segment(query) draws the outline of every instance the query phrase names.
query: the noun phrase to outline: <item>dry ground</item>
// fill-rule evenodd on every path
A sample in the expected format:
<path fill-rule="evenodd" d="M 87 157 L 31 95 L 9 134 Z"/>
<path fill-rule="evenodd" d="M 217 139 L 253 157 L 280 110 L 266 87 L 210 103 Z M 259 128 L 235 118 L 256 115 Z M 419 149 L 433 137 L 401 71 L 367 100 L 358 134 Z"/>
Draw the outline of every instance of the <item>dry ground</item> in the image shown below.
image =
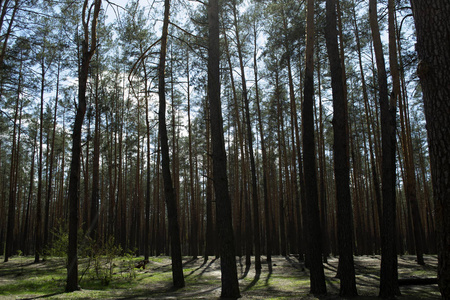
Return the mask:
<path fill-rule="evenodd" d="M 80 284 L 83 290 L 68 294 L 64 293 L 65 276 L 64 259 L 52 258 L 38 264 L 33 264 L 32 258 L 15 257 L 6 263 L 0 262 L 0 299 L 36 299 L 40 298 L 59 299 L 218 299 L 220 295 L 220 271 L 219 260 L 211 259 L 205 262 L 202 258 L 194 260 L 188 257 L 184 257 L 184 271 L 187 287 L 176 290 L 171 288 L 170 258 L 166 257 L 152 258 L 145 270 L 127 268 L 131 263 L 121 258 L 116 259 L 113 278 L 107 286 L 103 285 L 89 273 L 85 274 Z M 268 265 L 264 256 L 261 274 L 255 273 L 253 266 L 246 268 L 244 264 L 245 258 L 238 262 L 238 273 L 242 299 L 338 299 L 339 281 L 335 277 L 338 259 L 333 257 L 324 265 L 328 292 L 327 296 L 315 297 L 309 294 L 309 272 L 294 256 L 275 256 L 272 260 L 272 264 Z M 360 296 L 354 299 L 377 299 L 378 292 L 380 256 L 360 256 L 355 258 L 357 288 Z M 414 256 L 399 256 L 399 278 L 421 277 L 436 277 L 437 256 L 425 256 L 426 266 L 418 266 Z M 402 299 L 441 299 L 437 285 L 424 285 L 422 286 L 401 286 Z M 83 259 L 79 269 L 81 274 L 86 263 Z"/>

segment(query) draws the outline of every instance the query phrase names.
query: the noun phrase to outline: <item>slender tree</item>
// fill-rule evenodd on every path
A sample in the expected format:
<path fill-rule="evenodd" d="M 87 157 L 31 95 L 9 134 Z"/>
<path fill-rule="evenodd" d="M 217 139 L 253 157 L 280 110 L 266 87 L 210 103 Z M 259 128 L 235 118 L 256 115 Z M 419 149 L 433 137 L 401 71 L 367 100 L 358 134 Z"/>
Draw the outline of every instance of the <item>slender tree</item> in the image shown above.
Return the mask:
<path fill-rule="evenodd" d="M 350 188 L 348 147 L 349 139 L 347 130 L 348 126 L 347 104 L 346 100 L 343 74 L 337 38 L 336 17 L 336 0 L 326 0 L 326 26 L 325 33 L 328 56 L 330 63 L 332 86 L 333 102 L 334 162 L 334 167 L 336 186 L 337 216 L 338 228 L 339 269 L 340 279 L 340 296 L 347 297 L 352 297 L 357 295 L 353 257 L 353 221 Z"/>
<path fill-rule="evenodd" d="M 57 115 L 59 95 L 59 90 L 60 72 L 61 66 L 60 61 L 58 61 L 55 97 L 55 103 L 53 119 L 53 124 L 51 144 L 50 157 L 50 162 L 48 174 L 48 184 L 46 201 L 45 206 L 44 232 L 44 246 L 48 246 L 49 239 L 49 235 L 50 203 L 53 188 L 52 183 L 53 174 L 54 156 L 55 140 L 57 119 Z"/>
<path fill-rule="evenodd" d="M 314 294 L 326 294 L 326 288 L 324 272 L 322 261 L 322 246 L 320 218 L 319 212 L 317 184 L 315 147 L 314 134 L 314 115 L 313 111 L 314 95 L 314 80 L 313 76 L 314 68 L 314 37 L 315 33 L 314 22 L 314 0 L 307 0 L 306 43 L 306 66 L 304 84 L 304 100 L 302 112 L 303 139 L 304 157 L 304 170 L 308 218 L 306 223 L 309 232 L 307 258 L 310 263 L 310 291 Z"/>
<path fill-rule="evenodd" d="M 99 213 L 98 211 L 99 203 L 100 165 L 100 124 L 101 118 L 100 114 L 99 97 L 99 75 L 100 56 L 97 48 L 96 55 L 96 72 L 94 81 L 94 102 L 95 108 L 94 135 L 92 177 L 92 193 L 90 199 L 90 226 L 88 231 L 90 236 L 93 241 L 97 241 L 98 235 L 98 223 Z"/>
<path fill-rule="evenodd" d="M 13 253 L 14 232 L 16 211 L 16 203 L 17 185 L 15 179 L 17 176 L 17 171 L 16 164 L 18 163 L 16 159 L 17 145 L 17 139 L 16 135 L 17 131 L 17 122 L 19 117 L 20 105 L 20 99 L 22 91 L 22 63 L 21 61 L 19 71 L 19 79 L 17 89 L 17 95 L 15 103 L 13 122 L 12 146 L 11 151 L 10 174 L 10 184 L 9 188 L 8 209 L 8 218 L 6 234 L 6 240 L 4 258 L 4 262 L 8 262 L 9 258 Z"/>
<path fill-rule="evenodd" d="M 83 33 L 83 38 L 81 48 L 82 53 L 81 61 L 81 65 L 79 69 L 78 98 L 78 103 L 73 132 L 72 160 L 71 165 L 69 183 L 69 235 L 68 256 L 66 292 L 72 292 L 79 289 L 78 280 L 78 241 L 77 237 L 78 225 L 79 186 L 80 166 L 81 138 L 82 126 L 86 109 L 86 97 L 87 83 L 89 72 L 89 67 L 91 59 L 94 54 L 97 47 L 97 22 L 100 11 L 101 4 L 101 0 L 94 0 L 91 5 L 89 0 L 84 0 L 82 11 Z"/>
<path fill-rule="evenodd" d="M 169 231 L 171 243 L 172 267 L 173 283 L 175 287 L 180 288 L 185 286 L 182 265 L 180 238 L 176 197 L 176 193 L 172 181 L 170 169 L 170 163 L 167 131 L 166 124 L 166 107 L 165 74 L 165 70 L 167 46 L 168 29 L 170 9 L 170 0 L 165 0 L 164 5 L 164 17 L 161 40 L 161 46 L 158 71 L 158 84 L 159 106 L 159 132 L 161 145 L 162 167 L 164 186 L 164 193 L 166 202 L 169 221 Z"/>
<path fill-rule="evenodd" d="M 387 77 L 385 67 L 385 63 L 379 29 L 377 13 L 377 0 L 369 0 L 369 16 L 377 67 L 378 77 L 379 98 L 381 115 L 382 137 L 382 191 L 383 207 L 381 227 L 381 250 L 382 254 L 380 280 L 380 297 L 385 298 L 394 297 L 400 294 L 398 283 L 398 279 L 396 241 L 396 199 L 395 190 L 396 172 L 395 167 L 396 163 L 395 158 L 396 143 L 395 128 L 395 112 L 396 108 L 395 97 L 389 99 L 388 92 Z"/>
<path fill-rule="evenodd" d="M 208 7 L 208 30 L 209 34 L 208 43 L 208 94 L 210 106 L 210 116 L 212 144 L 213 172 L 213 180 L 216 203 L 216 215 L 220 254 L 222 278 L 221 276 L 222 286 L 221 297 L 226 298 L 240 298 L 239 284 L 237 278 L 237 273 L 234 236 L 232 225 L 232 219 L 231 202 L 228 189 L 227 166 L 224 138 L 222 113 L 220 95 L 220 72 L 219 65 L 220 59 L 219 36 L 219 0 L 210 0 Z"/>
<path fill-rule="evenodd" d="M 251 181 L 251 193 L 253 204 L 253 230 L 255 265 L 256 271 L 261 270 L 261 261 L 260 256 L 261 252 L 260 241 L 260 232 L 259 203 L 257 183 L 255 162 L 253 144 L 253 135 L 250 117 L 250 113 L 247 84 L 245 74 L 244 58 L 242 51 L 242 47 L 239 29 L 236 1 L 232 1 L 233 21 L 235 29 L 235 37 L 241 74 L 242 90 L 242 95 L 244 103 L 245 127 L 246 125 L 247 133 L 248 151 L 250 159 Z"/>

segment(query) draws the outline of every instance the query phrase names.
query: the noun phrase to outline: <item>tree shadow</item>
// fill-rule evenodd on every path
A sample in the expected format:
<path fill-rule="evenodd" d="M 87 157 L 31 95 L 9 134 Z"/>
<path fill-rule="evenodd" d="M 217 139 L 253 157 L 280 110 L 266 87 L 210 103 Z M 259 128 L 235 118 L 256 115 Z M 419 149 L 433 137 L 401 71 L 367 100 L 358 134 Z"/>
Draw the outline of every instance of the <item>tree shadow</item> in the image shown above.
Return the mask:
<path fill-rule="evenodd" d="M 54 293 L 53 293 L 45 295 L 39 296 L 28 298 L 22 298 L 22 300 L 29 300 L 38 299 L 47 298 L 55 296 L 64 294 L 64 292 L 56 292 Z"/>
<path fill-rule="evenodd" d="M 258 281 L 259 281 L 261 274 L 261 270 L 256 270 L 254 279 L 252 281 L 248 286 L 247 285 L 243 291 L 244 292 L 248 291 L 250 289 L 254 286 L 255 286 Z M 250 266 L 247 267 L 250 268 Z"/>
<path fill-rule="evenodd" d="M 189 264 L 197 261 L 199 259 L 197 258 L 192 258 L 194 257 L 191 258 L 188 260 L 182 263 L 182 266 L 185 267 Z"/>
<path fill-rule="evenodd" d="M 199 274 L 199 276 L 202 276 L 206 271 L 206 270 L 210 268 L 213 263 L 217 260 L 217 258 L 213 258 L 215 259 L 212 259 L 209 263 Z M 202 265 L 203 266 L 206 262 L 205 260 Z"/>
<path fill-rule="evenodd" d="M 206 265 L 207 260 L 203 260 L 202 264 L 190 272 L 189 274 L 185 275 L 185 278 L 188 277 L 193 274 L 197 271 L 199 270 Z M 187 261 L 186 263 L 182 265 L 184 266 L 189 263 Z M 205 268 L 206 269 L 210 266 L 212 262 Z M 196 261 L 198 259 L 192 259 L 194 260 L 190 260 L 192 261 Z M 203 274 L 204 270 L 203 272 L 200 274 Z"/>
<path fill-rule="evenodd" d="M 303 263 L 298 260 L 294 260 L 289 256 L 285 256 L 286 261 L 294 268 L 299 270 L 303 272 L 304 271 L 305 271 L 304 263 Z"/>
<path fill-rule="evenodd" d="M 242 268 L 241 266 L 241 270 L 242 276 L 238 279 L 245 279 L 243 278 L 247 277 L 248 274 L 250 270 L 251 265 L 246 265 L 245 268 L 244 272 L 242 274 Z"/>
<path fill-rule="evenodd" d="M 269 285 L 269 281 L 271 277 L 273 272 L 273 268 L 272 263 L 271 261 L 268 261 L 268 274 L 265 280 L 265 286 L 268 286 Z"/>

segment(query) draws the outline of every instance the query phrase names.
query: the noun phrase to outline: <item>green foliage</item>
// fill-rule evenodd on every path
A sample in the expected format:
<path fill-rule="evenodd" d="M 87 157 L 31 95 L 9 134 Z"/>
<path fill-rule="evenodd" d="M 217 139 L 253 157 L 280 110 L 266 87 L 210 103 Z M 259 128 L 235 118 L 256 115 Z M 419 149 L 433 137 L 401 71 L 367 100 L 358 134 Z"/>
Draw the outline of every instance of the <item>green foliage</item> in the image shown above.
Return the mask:
<path fill-rule="evenodd" d="M 45 253 L 50 256 L 55 257 L 64 257 L 67 259 L 68 237 L 68 232 L 66 226 L 60 225 L 60 226 L 53 230 L 52 231 L 54 238 L 52 245 L 52 246 L 47 249 L 46 249 Z"/>
<path fill-rule="evenodd" d="M 88 262 L 82 275 L 80 282 L 86 273 L 90 276 L 91 279 L 96 279 L 100 281 L 102 285 L 108 286 L 113 278 L 115 263 L 114 265 L 114 260 L 119 256 L 122 251 L 121 245 L 116 245 L 113 237 L 110 237 L 104 245 L 100 246 L 94 241 L 89 238 L 86 238 L 88 247 L 85 249 L 88 254 Z"/>
<path fill-rule="evenodd" d="M 135 278 L 136 278 L 136 274 L 135 265 L 134 255 L 135 251 L 128 250 L 124 255 L 124 260 L 123 260 L 127 276 L 128 279 L 131 280 Z"/>

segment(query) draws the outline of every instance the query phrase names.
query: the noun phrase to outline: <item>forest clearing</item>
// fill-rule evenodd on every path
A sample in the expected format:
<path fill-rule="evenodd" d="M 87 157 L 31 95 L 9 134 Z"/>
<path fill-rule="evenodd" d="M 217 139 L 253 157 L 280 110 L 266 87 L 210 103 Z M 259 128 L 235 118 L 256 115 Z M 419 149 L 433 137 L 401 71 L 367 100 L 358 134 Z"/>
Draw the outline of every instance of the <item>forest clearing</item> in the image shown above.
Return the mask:
<path fill-rule="evenodd" d="M 137 263 L 142 261 L 143 257 L 132 258 L 119 257 L 114 260 L 114 274 L 110 282 L 106 284 L 96 277 L 94 267 L 87 271 L 80 282 L 82 290 L 70 294 L 64 293 L 66 271 L 63 258 L 50 258 L 35 265 L 32 258 L 15 256 L 7 263 L 0 263 L 0 299 L 34 299 L 38 298 L 53 299 L 218 299 L 220 295 L 220 264 L 218 259 L 211 258 L 205 262 L 203 258 L 193 259 L 189 257 L 183 257 L 183 266 L 186 283 L 186 288 L 174 289 L 171 282 L 171 267 L 170 256 L 151 257 L 145 269 L 135 267 Z M 336 257 L 329 258 L 328 263 L 324 264 L 328 292 L 327 296 L 314 296 L 309 294 L 309 273 L 295 256 L 272 256 L 271 270 L 263 258 L 261 274 L 257 275 L 253 267 L 246 268 L 243 257 L 238 265 L 238 273 L 242 299 L 339 299 L 339 280 L 335 278 L 338 261 Z M 353 299 L 378 299 L 380 256 L 356 256 L 355 260 L 356 280 L 359 296 Z M 422 266 L 417 264 L 413 255 L 399 256 L 399 278 L 430 278 L 436 276 L 437 266 L 437 256 L 425 255 L 426 264 Z M 402 296 L 397 299 L 441 299 L 437 284 L 401 286 Z M 81 259 L 79 268 L 84 271 L 87 266 L 87 259 Z"/>

